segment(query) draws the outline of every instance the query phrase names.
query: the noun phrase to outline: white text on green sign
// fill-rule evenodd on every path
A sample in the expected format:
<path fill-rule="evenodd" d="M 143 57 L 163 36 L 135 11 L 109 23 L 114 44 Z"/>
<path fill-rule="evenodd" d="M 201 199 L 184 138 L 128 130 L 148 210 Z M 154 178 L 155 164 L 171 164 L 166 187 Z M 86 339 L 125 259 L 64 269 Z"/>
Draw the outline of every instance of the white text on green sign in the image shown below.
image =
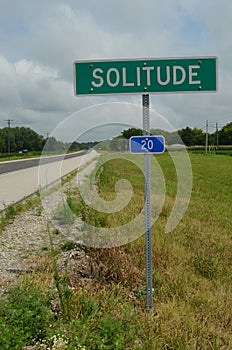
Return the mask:
<path fill-rule="evenodd" d="M 201 57 L 197 58 L 162 59 L 144 60 L 135 60 L 131 61 L 127 60 L 109 61 L 75 61 L 74 66 L 75 94 L 105 94 L 128 93 L 154 93 L 177 92 L 216 91 L 217 87 L 217 61 L 216 57 Z"/>

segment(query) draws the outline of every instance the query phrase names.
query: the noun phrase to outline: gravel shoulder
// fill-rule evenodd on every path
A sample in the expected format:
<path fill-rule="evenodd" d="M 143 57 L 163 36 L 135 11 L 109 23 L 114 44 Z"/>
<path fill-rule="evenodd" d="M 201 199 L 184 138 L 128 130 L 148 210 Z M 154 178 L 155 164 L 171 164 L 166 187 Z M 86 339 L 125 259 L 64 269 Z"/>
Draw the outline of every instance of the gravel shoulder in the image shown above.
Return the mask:
<path fill-rule="evenodd" d="M 54 230 L 41 204 L 35 207 L 16 216 L 12 221 L 0 234 L 0 295 L 7 290 L 10 285 L 17 282 L 18 277 L 24 274 L 31 273 L 35 267 L 35 262 L 39 257 L 44 255 L 50 248 L 48 225 L 50 226 L 50 231 Z M 64 232 L 60 232 L 59 234 L 52 234 L 53 242 L 54 246 L 59 246 L 64 243 L 71 240 L 71 239 L 66 236 Z M 56 190 L 47 195 L 46 200 L 51 203 L 53 208 L 56 206 L 56 200 L 58 204 L 59 193 Z M 96 165 L 96 161 L 93 161 L 90 165 L 81 170 L 78 176 L 87 177 Z M 63 186 L 70 186 L 70 182 Z"/>

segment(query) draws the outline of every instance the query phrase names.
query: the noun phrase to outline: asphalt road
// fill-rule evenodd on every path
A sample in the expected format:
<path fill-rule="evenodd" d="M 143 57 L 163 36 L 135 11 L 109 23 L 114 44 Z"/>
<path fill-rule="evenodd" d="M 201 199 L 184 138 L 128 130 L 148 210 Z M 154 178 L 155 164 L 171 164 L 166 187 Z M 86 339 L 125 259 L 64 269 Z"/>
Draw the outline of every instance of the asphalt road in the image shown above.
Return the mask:
<path fill-rule="evenodd" d="M 65 155 L 60 155 L 47 157 L 26 159 L 17 160 L 0 162 L 0 174 L 2 174 L 20 170 L 38 166 L 50 163 L 59 161 L 64 158 L 65 160 L 68 159 L 75 157 L 81 156 L 87 153 L 87 151 L 79 151 L 81 152 L 70 153 Z"/>

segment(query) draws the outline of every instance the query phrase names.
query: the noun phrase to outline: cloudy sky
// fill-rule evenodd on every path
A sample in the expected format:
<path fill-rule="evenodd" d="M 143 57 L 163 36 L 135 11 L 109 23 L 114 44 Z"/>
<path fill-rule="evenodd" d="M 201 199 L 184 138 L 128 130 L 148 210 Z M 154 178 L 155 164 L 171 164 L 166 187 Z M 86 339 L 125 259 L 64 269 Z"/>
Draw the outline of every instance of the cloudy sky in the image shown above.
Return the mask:
<path fill-rule="evenodd" d="M 118 117 L 119 110 L 109 112 L 109 103 L 114 102 L 129 103 L 141 105 L 141 95 L 75 97 L 73 90 L 73 62 L 78 59 L 158 58 L 163 57 L 218 56 L 218 93 L 151 95 L 151 106 L 176 129 L 188 126 L 202 128 L 209 119 L 210 131 L 214 132 L 217 121 L 220 127 L 232 120 L 232 42 L 231 38 L 232 28 L 232 2 L 228 0 L 119 0 L 115 1 L 111 0 L 39 0 L 0 0 L 0 128 L 6 125 L 5 119 L 13 119 L 12 126 L 28 126 L 43 135 L 50 133 L 69 116 L 85 108 L 89 108 L 90 114 L 79 112 L 79 125 L 85 124 L 85 129 L 92 128 L 97 124 L 105 122 L 122 122 L 138 125 L 141 121 L 136 113 L 125 107 L 126 113 L 122 118 Z M 101 117 L 93 118 L 94 110 L 91 106 L 107 102 L 107 108 L 102 107 Z M 68 137 L 68 129 L 73 127 L 66 122 L 64 139 Z M 151 123 L 152 127 L 159 126 L 154 114 Z"/>

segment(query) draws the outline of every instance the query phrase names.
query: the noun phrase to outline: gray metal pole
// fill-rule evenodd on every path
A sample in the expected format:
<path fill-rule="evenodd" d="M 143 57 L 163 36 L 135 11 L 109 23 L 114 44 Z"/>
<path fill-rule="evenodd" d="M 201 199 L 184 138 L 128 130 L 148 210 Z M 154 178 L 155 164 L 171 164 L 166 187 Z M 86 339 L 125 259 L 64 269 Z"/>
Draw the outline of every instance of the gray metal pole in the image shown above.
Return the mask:
<path fill-rule="evenodd" d="M 151 204 L 151 161 L 150 156 L 152 156 L 148 153 L 144 155 L 144 189 L 145 211 L 145 234 L 146 256 L 146 308 L 147 312 L 150 312 L 153 305 L 152 294 L 152 235 Z M 149 95 L 147 94 L 142 95 L 143 113 L 143 135 L 150 135 L 150 127 L 149 104 Z"/>
<path fill-rule="evenodd" d="M 208 120 L 206 120 L 206 135 L 205 150 L 206 155 L 208 152 Z"/>
<path fill-rule="evenodd" d="M 219 141 L 219 137 L 218 128 L 218 124 L 216 121 L 216 148 L 218 151 Z"/>

